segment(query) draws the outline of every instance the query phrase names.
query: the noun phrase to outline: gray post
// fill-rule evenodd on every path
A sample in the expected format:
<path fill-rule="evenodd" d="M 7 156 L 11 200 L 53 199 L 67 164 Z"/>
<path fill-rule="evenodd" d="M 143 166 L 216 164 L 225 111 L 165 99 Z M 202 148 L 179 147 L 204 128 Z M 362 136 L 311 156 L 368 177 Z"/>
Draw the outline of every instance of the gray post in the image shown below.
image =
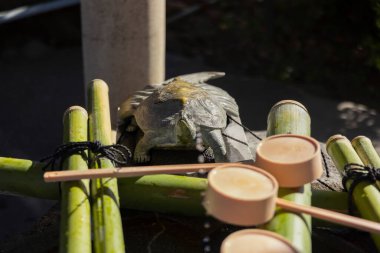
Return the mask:
<path fill-rule="evenodd" d="M 95 78 L 102 79 L 110 86 L 110 104 L 112 124 L 114 129 L 116 122 L 117 108 L 123 100 L 133 92 L 144 87 L 145 85 L 162 82 L 165 77 L 165 0 L 81 0 L 82 31 L 84 70 L 85 81 L 86 85 Z"/>

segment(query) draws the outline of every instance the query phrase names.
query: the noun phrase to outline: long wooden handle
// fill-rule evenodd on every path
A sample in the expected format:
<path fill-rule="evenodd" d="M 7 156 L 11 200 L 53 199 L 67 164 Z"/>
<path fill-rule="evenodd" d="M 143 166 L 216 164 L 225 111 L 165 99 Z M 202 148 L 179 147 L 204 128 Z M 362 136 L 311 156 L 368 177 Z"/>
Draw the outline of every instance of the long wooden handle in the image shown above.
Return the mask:
<path fill-rule="evenodd" d="M 77 171 L 73 170 L 65 171 L 53 171 L 44 173 L 44 182 L 51 182 L 74 181 L 84 179 L 93 179 L 107 177 L 135 177 L 147 175 L 160 174 L 173 174 L 191 172 L 205 172 L 210 170 L 216 167 L 221 165 L 225 165 L 227 163 L 201 163 L 199 164 L 189 164 L 167 165 L 145 166 L 130 167 L 114 168 L 92 169 L 84 171 Z M 232 165 L 241 163 L 228 163 L 228 164 Z"/>
<path fill-rule="evenodd" d="M 323 209 L 315 207 L 296 204 L 292 202 L 283 199 L 277 198 L 276 203 L 279 207 L 290 211 L 299 213 L 299 212 L 303 213 L 308 214 L 314 217 L 343 225 L 367 232 L 380 234 L 380 223 L 371 221 L 356 217 Z"/>

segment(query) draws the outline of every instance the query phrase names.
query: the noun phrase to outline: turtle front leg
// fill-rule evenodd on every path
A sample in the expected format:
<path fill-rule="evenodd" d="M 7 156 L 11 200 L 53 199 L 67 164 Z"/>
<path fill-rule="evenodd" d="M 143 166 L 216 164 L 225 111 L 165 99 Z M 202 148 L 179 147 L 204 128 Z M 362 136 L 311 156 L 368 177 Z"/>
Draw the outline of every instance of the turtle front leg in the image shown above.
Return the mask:
<path fill-rule="evenodd" d="M 226 156 L 227 152 L 225 143 L 220 129 L 212 129 L 204 127 L 201 127 L 200 131 L 202 135 L 202 138 L 206 145 L 210 146 L 212 149 L 214 154 L 215 162 L 224 162 L 228 161 Z"/>
<path fill-rule="evenodd" d="M 138 163 L 142 163 L 151 161 L 150 151 L 152 148 L 165 144 L 170 143 L 174 142 L 173 141 L 168 134 L 164 134 L 168 132 L 168 128 L 163 128 L 165 129 L 160 129 L 152 131 L 151 130 L 147 131 L 145 131 L 143 136 L 137 143 L 135 148 L 133 160 Z"/>
<path fill-rule="evenodd" d="M 153 132 L 145 132 L 143 137 L 140 139 L 136 145 L 133 158 L 134 162 L 138 163 L 142 163 L 149 162 L 151 158 L 149 152 L 155 145 L 154 138 L 155 140 L 156 136 Z"/>

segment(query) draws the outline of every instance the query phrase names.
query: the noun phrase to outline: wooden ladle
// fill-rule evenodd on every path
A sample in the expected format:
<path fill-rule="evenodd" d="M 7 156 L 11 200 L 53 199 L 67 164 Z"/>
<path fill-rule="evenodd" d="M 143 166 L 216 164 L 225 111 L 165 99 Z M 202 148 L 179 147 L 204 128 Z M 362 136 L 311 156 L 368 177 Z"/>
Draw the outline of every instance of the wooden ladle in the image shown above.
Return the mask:
<path fill-rule="evenodd" d="M 204 205 L 208 213 L 218 219 L 224 222 L 236 225 L 249 226 L 262 224 L 270 220 L 274 215 L 276 205 L 286 210 L 298 213 L 303 213 L 308 214 L 314 217 L 372 233 L 380 234 L 380 224 L 372 221 L 315 207 L 296 204 L 286 200 L 277 198 L 278 187 L 278 183 L 274 177 L 266 171 L 250 165 L 239 164 L 237 165 L 224 165 L 217 167 L 210 172 L 208 176 L 208 186 L 205 197 Z"/>
<path fill-rule="evenodd" d="M 273 217 L 276 205 L 282 208 L 293 212 L 309 214 L 314 217 L 361 230 L 380 234 L 380 223 L 378 223 L 355 217 L 319 208 L 315 207 L 300 205 L 292 202 L 277 198 L 278 184 L 277 180 L 269 173 L 256 167 L 239 163 L 207 163 L 205 164 L 190 164 L 147 166 L 101 169 L 91 169 L 83 171 L 53 171 L 44 173 L 44 180 L 47 182 L 70 181 L 85 179 L 92 179 L 106 177 L 133 177 L 147 175 L 168 173 L 173 174 L 189 172 L 204 172 L 211 171 L 208 176 L 208 186 L 205 197 L 204 205 L 208 213 L 221 220 L 227 223 L 238 225 L 247 226 L 262 224 L 268 221 Z"/>

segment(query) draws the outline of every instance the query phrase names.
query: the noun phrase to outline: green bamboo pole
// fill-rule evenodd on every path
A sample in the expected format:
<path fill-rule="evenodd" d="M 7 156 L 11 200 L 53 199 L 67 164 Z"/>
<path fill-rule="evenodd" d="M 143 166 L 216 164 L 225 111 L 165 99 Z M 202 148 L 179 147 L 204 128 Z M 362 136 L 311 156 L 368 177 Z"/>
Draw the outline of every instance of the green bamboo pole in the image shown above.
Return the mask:
<path fill-rule="evenodd" d="M 81 181 L 67 182 L 62 182 L 61 187 L 62 194 L 61 201 L 61 214 L 60 237 L 60 253 L 74 253 L 76 252 L 91 253 L 91 219 L 89 197 L 89 180 L 79 180 Z M 87 141 L 87 124 L 88 116 L 86 111 L 84 108 L 77 106 L 73 106 L 66 111 L 63 118 L 64 132 L 64 143 Z M 64 161 L 63 169 L 68 170 L 88 170 L 87 160 L 80 154 L 73 154 Z"/>
<path fill-rule="evenodd" d="M 378 169 L 380 168 L 380 157 L 374 147 L 371 140 L 368 137 L 364 136 L 356 136 L 351 142 L 352 145 L 356 152 L 365 166 L 371 166 Z M 380 189 L 380 182 L 378 181 L 376 182 L 378 189 Z M 379 242 L 376 243 L 379 245 Z"/>
<path fill-rule="evenodd" d="M 43 170 L 45 164 L 24 159 L 20 159 L 5 157 L 0 157 L 0 192 L 16 195 L 20 195 L 40 198 L 47 199 L 52 199 L 59 200 L 59 189 L 58 184 L 48 184 L 44 182 L 43 175 L 44 171 Z"/>
<path fill-rule="evenodd" d="M 337 192 L 333 191 L 317 190 L 313 190 L 312 193 L 312 206 L 320 207 L 321 208 L 330 210 L 342 213 L 347 213 L 348 211 L 348 196 L 347 192 Z"/>
<path fill-rule="evenodd" d="M 364 165 L 370 165 L 376 168 L 380 168 L 380 158 L 373 145 L 370 139 L 364 136 L 358 136 L 351 141 L 352 145 L 359 156 Z"/>
<path fill-rule="evenodd" d="M 138 210 L 154 211 L 192 216 L 201 216 L 206 213 L 202 204 L 203 196 L 207 186 L 207 179 L 201 178 L 161 174 L 163 175 L 153 175 L 136 178 L 125 178 L 118 181 L 121 196 L 122 206 Z"/>
<path fill-rule="evenodd" d="M 175 175 L 152 175 L 133 178 L 124 178 L 118 179 L 118 185 L 120 197 L 120 203 L 122 208 L 128 208 L 140 210 L 153 211 L 191 216 L 200 216 L 205 214 L 204 209 L 201 204 L 203 198 L 202 194 L 205 190 L 207 186 L 207 180 L 202 178 L 191 177 Z M 0 157 L 0 192 L 47 199 L 59 199 L 59 190 L 58 183 L 45 183 L 43 180 L 43 164 L 29 160 L 23 159 L 10 158 Z"/>
<path fill-rule="evenodd" d="M 92 209 L 93 224 L 94 246 L 95 252 L 101 253 L 106 252 L 125 252 L 123 232 L 121 216 L 119 208 L 119 196 L 116 178 L 104 178 L 92 180 L 91 183 Z M 103 145 L 112 145 L 110 111 L 109 107 L 108 86 L 103 80 L 95 79 L 89 84 L 88 95 L 89 127 L 89 141 L 98 141 Z M 108 159 L 104 158 L 100 158 L 93 161 L 91 165 L 92 168 L 109 168 L 113 167 L 113 163 Z"/>
<path fill-rule="evenodd" d="M 267 136 L 270 136 L 278 134 L 285 134 L 290 133 L 294 134 L 310 136 L 311 132 L 310 126 L 311 122 L 309 114 L 306 108 L 300 103 L 296 101 L 292 100 L 284 100 L 275 104 L 271 109 L 268 115 L 267 126 Z"/>
<path fill-rule="evenodd" d="M 373 145 L 371 141 L 368 137 L 362 136 L 357 136 L 351 141 L 352 145 L 359 156 L 364 165 L 369 166 L 371 166 L 379 170 L 380 166 L 380 158 Z M 376 182 L 378 188 L 380 189 L 380 181 Z"/>
<path fill-rule="evenodd" d="M 360 214 L 363 218 L 377 222 L 380 222 L 380 193 L 376 186 L 367 182 L 360 182 L 355 188 L 353 192 L 353 200 Z M 330 137 L 326 144 L 328 154 L 330 155 L 334 163 L 339 170 L 343 172 L 345 165 L 352 163 L 363 164 L 360 158 L 347 138 L 341 135 L 335 135 Z M 373 239 L 378 250 L 380 250 L 380 235 L 375 234 L 371 234 L 372 238 Z M 353 181 L 348 180 L 346 186 L 348 189 Z"/>
<path fill-rule="evenodd" d="M 288 134 L 310 135 L 310 117 L 305 107 L 301 104 L 292 100 L 284 100 L 274 105 L 268 115 L 267 136 L 270 136 L 280 134 Z M 265 224 L 263 228 L 277 233 L 283 236 L 296 248 L 301 252 L 306 253 L 310 253 L 312 249 L 311 246 L 311 217 L 303 214 L 297 214 L 278 208 L 272 220 Z M 311 184 L 307 184 L 299 188 L 279 188 L 278 197 L 303 205 L 311 205 Z"/>
<path fill-rule="evenodd" d="M 162 174 L 164 175 L 154 175 L 132 178 L 122 178 L 118 179 L 118 185 L 120 197 L 120 204 L 122 208 L 129 208 L 139 210 L 153 211 L 191 216 L 202 216 L 205 212 L 201 204 L 202 200 L 202 193 L 206 190 L 207 184 L 207 180 L 202 178 Z M 58 183 L 45 183 L 43 180 L 42 164 L 28 160 L 22 159 L 0 157 L 0 192 L 7 192 L 11 194 L 16 194 L 46 199 L 59 199 L 59 194 Z M 347 192 L 334 192 L 317 190 L 313 191 L 312 200 L 313 206 L 343 212 L 347 210 Z"/>
<path fill-rule="evenodd" d="M 348 196 L 347 192 L 340 192 L 321 190 L 312 190 L 312 206 L 330 210 L 337 212 L 348 214 Z M 341 225 L 316 218 L 312 218 L 312 227 L 320 227 L 337 229 L 341 229 L 346 228 Z"/>

